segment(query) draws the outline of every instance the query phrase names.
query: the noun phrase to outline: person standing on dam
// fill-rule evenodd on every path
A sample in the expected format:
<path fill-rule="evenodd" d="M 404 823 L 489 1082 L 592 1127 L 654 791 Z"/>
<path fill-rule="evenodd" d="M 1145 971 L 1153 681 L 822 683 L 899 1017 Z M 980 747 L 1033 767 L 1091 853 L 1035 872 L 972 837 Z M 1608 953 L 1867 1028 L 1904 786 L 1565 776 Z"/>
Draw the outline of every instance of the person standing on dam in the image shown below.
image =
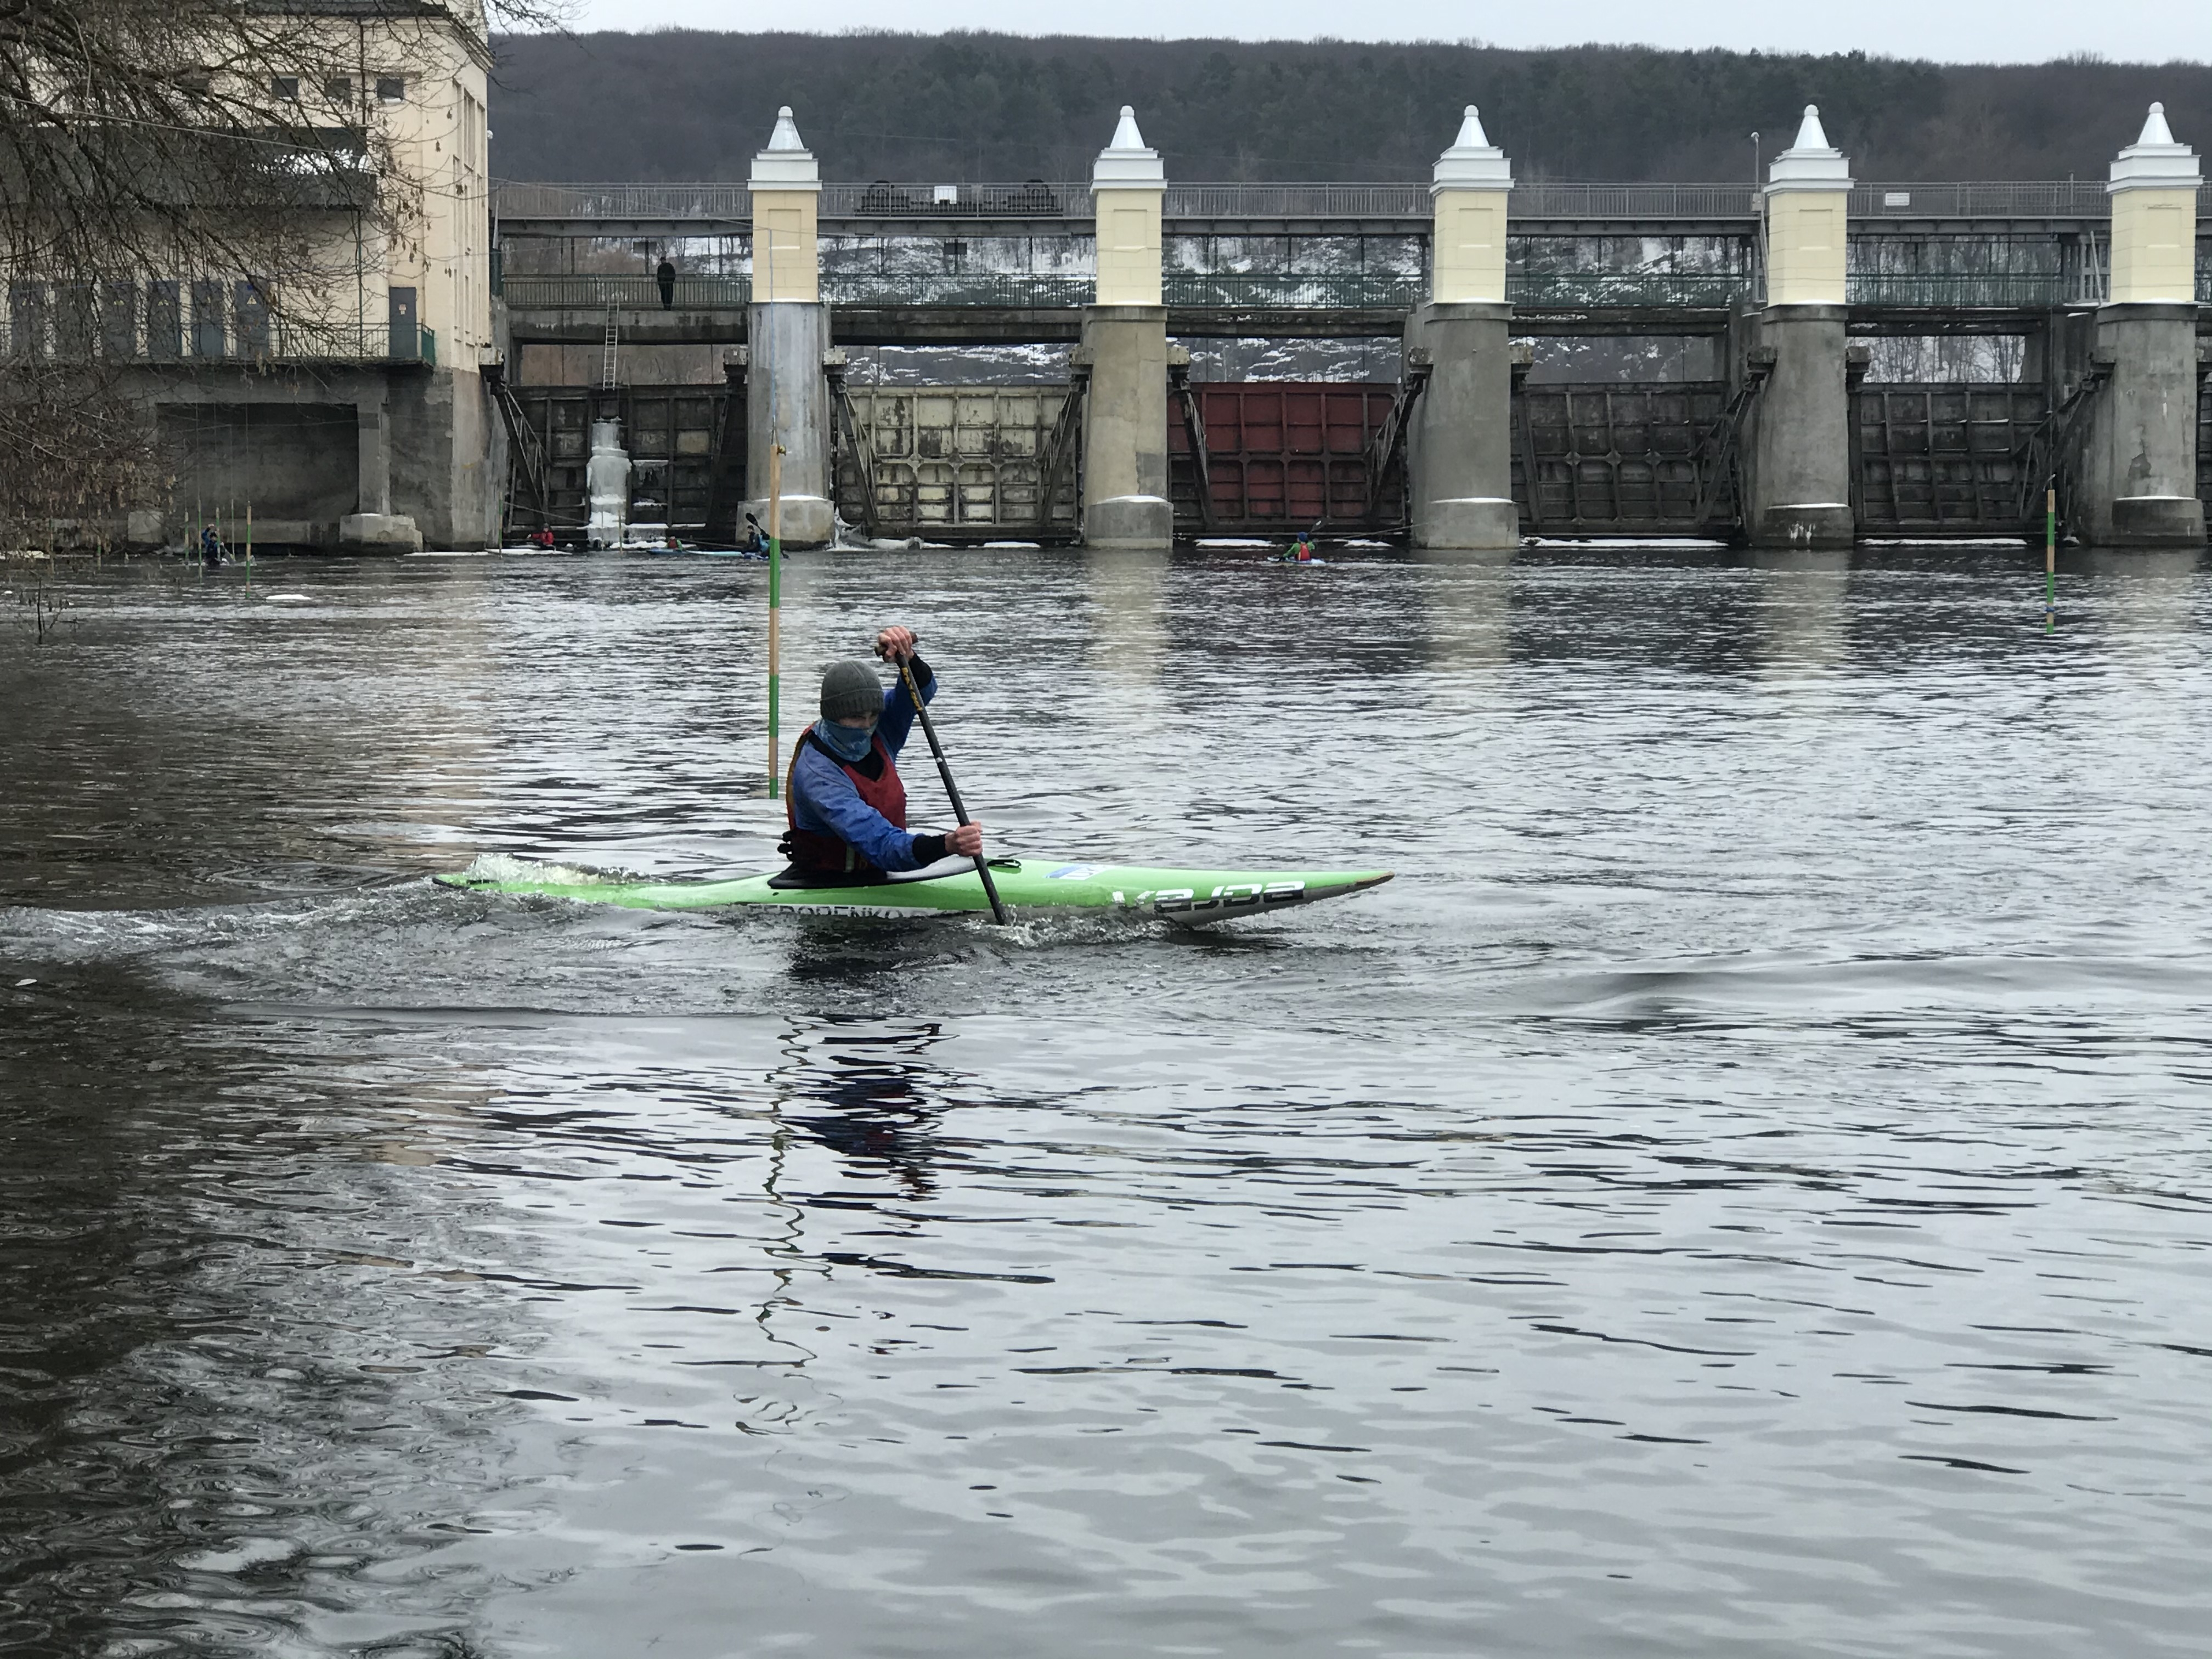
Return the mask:
<path fill-rule="evenodd" d="M 665 256 L 659 261 L 655 273 L 656 280 L 663 310 L 672 309 L 677 270 L 671 260 Z"/>
<path fill-rule="evenodd" d="M 792 866 L 777 882 L 792 885 L 848 885 L 881 882 L 891 872 L 919 869 L 950 856 L 978 857 L 983 843 L 981 825 L 971 822 L 945 834 L 913 834 L 906 829 L 906 794 L 895 763 L 917 716 L 905 678 L 886 692 L 870 665 L 850 659 L 832 664 L 823 676 L 820 716 L 795 744 L 786 784 L 787 831 L 778 847 Z M 908 667 L 925 703 L 933 700 L 937 686 L 933 672 L 917 655 L 918 636 L 908 628 L 894 624 L 878 630 L 873 644 L 878 657 Z"/>

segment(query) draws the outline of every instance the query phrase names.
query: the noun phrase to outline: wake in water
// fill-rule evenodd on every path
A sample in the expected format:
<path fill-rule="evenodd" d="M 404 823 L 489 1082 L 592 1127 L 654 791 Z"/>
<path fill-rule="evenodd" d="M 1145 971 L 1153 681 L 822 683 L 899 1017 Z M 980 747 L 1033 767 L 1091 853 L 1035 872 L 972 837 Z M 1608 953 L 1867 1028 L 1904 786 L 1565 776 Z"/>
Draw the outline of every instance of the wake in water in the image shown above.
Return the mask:
<path fill-rule="evenodd" d="M 575 885 L 650 881 L 663 878 L 625 870 L 532 860 L 501 853 L 480 853 L 462 874 L 465 880 L 501 883 L 538 883 L 559 885 Z"/>

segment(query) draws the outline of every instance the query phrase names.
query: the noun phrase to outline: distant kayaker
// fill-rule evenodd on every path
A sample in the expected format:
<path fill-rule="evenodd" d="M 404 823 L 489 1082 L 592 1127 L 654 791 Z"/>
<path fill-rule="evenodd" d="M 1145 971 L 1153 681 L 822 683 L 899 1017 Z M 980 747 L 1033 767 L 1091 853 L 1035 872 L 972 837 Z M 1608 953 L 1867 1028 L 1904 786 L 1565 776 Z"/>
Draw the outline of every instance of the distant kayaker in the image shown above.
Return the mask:
<path fill-rule="evenodd" d="M 830 665 L 821 682 L 820 717 L 796 744 L 786 782 L 788 831 L 779 846 L 797 877 L 823 884 L 881 881 L 890 872 L 918 869 L 953 854 L 975 858 L 982 849 L 981 825 L 967 823 L 946 834 L 914 834 L 906 830 L 906 794 L 895 763 L 917 715 L 902 679 L 886 692 L 873 667 L 848 659 Z M 934 673 L 916 654 L 917 637 L 910 629 L 894 625 L 881 629 L 874 638 L 878 657 L 909 664 L 925 702 L 934 700 Z"/>
<path fill-rule="evenodd" d="M 202 562 L 209 567 L 219 567 L 224 561 L 223 544 L 213 525 L 204 526 L 200 539 L 200 551 Z"/>

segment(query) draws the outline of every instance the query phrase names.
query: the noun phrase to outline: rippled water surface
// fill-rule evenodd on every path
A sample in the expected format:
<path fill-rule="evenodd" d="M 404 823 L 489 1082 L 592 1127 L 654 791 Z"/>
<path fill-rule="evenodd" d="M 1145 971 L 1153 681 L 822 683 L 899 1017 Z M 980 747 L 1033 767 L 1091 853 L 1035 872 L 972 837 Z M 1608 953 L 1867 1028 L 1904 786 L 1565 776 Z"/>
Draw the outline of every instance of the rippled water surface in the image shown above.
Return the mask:
<path fill-rule="evenodd" d="M 2082 556 L 2061 574 L 2062 629 L 2044 638 L 2033 554 L 1894 549 L 1832 560 L 1623 550 L 1448 562 L 1376 550 L 1297 572 L 1239 553 L 826 555 L 794 562 L 784 628 L 795 684 L 892 619 L 921 629 L 964 790 L 1002 851 L 1196 864 L 1388 865 L 1401 878 L 1361 898 L 1194 936 L 1135 922 L 902 923 L 635 913 L 447 892 L 427 879 L 488 852 L 677 876 L 768 865 L 761 570 L 726 560 L 456 558 L 264 565 L 192 581 L 155 564 L 62 574 L 73 608 L 47 643 L 0 609 L 0 1651 L 76 1656 L 2125 1656 L 2212 1652 L 2212 1005 L 2211 581 L 2195 559 Z"/>

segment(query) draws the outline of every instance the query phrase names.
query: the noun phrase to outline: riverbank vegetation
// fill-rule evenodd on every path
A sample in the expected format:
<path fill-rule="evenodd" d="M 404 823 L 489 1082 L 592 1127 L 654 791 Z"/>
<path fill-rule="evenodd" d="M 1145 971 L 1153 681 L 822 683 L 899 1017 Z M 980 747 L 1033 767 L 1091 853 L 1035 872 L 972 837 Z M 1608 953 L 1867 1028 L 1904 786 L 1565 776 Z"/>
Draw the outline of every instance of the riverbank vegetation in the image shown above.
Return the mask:
<path fill-rule="evenodd" d="M 2118 64 L 2079 58 L 2033 65 L 1945 65 L 1855 54 L 1815 56 L 1597 46 L 1512 52 L 1472 45 L 1127 40 L 982 34 L 661 33 L 504 36 L 493 110 L 495 172 L 509 178 L 554 180 L 741 179 L 785 103 L 830 179 L 932 180 L 1085 178 L 1122 103 L 1136 106 L 1147 141 L 1165 153 L 1170 178 L 1194 181 L 1423 178 L 1472 100 L 1522 178 L 1711 181 L 1751 177 L 1755 130 L 1766 159 L 1790 143 L 1804 103 L 1814 102 L 1861 178 L 1886 180 L 2102 178 L 2116 149 L 2136 138 L 2150 100 L 2163 100 L 2178 137 L 2212 149 L 2212 64 Z"/>

